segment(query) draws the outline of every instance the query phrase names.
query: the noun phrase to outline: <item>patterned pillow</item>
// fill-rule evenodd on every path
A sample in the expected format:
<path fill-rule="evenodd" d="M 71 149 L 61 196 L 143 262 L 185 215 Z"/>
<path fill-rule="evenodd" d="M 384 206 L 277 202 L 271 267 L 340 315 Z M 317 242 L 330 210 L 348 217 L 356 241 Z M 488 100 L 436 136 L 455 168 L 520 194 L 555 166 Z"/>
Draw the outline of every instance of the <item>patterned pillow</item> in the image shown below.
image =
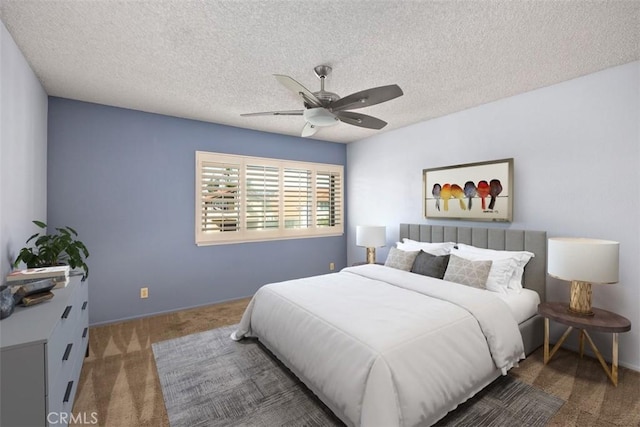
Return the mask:
<path fill-rule="evenodd" d="M 488 255 L 480 253 L 459 250 L 454 248 L 451 252 L 452 255 L 472 261 L 492 261 L 492 265 L 485 286 L 487 290 L 504 294 L 508 294 L 508 287 L 511 276 L 512 276 L 517 268 L 517 265 L 515 260 L 508 258 L 493 258 Z"/>
<path fill-rule="evenodd" d="M 461 258 L 451 253 L 449 262 L 443 279 L 449 281 L 486 290 L 486 282 L 493 262 L 489 260 L 483 261 L 473 261 Z"/>
<path fill-rule="evenodd" d="M 449 255 L 440 256 L 436 256 L 424 251 L 420 251 L 415 260 L 411 270 L 414 274 L 415 273 L 440 279 L 443 279 L 449 260 Z"/>
<path fill-rule="evenodd" d="M 399 249 L 392 247 L 390 250 L 386 260 L 385 265 L 386 266 L 406 271 L 410 271 L 419 251 L 403 251 Z"/>

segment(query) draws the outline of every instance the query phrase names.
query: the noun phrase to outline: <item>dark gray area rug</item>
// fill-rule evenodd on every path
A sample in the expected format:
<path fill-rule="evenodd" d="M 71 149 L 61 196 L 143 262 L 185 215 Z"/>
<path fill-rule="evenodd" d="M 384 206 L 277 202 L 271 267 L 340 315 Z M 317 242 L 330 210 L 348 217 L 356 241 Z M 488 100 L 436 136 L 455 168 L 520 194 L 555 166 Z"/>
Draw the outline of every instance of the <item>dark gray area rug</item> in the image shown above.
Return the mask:
<path fill-rule="evenodd" d="M 287 369 L 277 359 L 255 340 L 232 341 L 228 336 L 236 329 L 234 325 L 157 343 L 152 345 L 169 421 L 172 427 L 219 426 L 342 426 L 341 421 Z M 544 426 L 562 405 L 563 401 L 505 375 L 495 381 L 481 392 L 439 422 L 437 426 Z"/>

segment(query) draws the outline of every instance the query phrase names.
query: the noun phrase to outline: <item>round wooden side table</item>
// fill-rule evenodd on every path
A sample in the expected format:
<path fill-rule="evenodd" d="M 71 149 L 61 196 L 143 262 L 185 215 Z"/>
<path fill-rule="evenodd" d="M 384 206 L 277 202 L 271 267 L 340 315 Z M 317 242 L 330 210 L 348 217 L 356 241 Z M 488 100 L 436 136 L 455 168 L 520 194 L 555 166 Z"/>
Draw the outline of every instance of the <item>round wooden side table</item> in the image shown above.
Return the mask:
<path fill-rule="evenodd" d="M 560 302 L 545 302 L 538 305 L 538 313 L 545 318 L 544 353 L 544 363 L 547 364 L 574 328 L 580 330 L 579 342 L 580 356 L 583 357 L 584 347 L 584 338 L 586 337 L 596 356 L 606 373 L 616 387 L 618 382 L 618 334 L 629 331 L 632 323 L 625 317 L 603 309 L 593 308 L 594 316 L 581 316 L 568 312 L 569 304 Z M 588 333 L 587 330 L 613 334 L 612 357 L 612 365 L 610 369 Z M 549 319 L 569 326 L 549 353 Z"/>

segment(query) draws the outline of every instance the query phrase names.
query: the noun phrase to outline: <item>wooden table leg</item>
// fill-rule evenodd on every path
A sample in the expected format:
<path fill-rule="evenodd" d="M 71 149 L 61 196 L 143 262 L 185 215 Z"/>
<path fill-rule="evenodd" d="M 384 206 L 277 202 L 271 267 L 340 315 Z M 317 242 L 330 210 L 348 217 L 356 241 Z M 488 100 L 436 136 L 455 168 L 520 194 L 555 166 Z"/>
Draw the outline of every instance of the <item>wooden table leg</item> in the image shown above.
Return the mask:
<path fill-rule="evenodd" d="M 571 327 L 570 325 L 565 332 L 554 346 L 548 356 L 547 362 L 550 360 L 560 347 L 573 329 L 572 325 Z"/>
<path fill-rule="evenodd" d="M 616 387 L 618 383 L 618 333 L 613 333 L 612 356 L 612 372 L 611 379 Z"/>
<path fill-rule="evenodd" d="M 584 350 L 584 329 L 582 329 L 580 330 L 579 343 L 580 357 L 583 358 Z"/>
<path fill-rule="evenodd" d="M 609 367 L 601 354 L 593 342 L 589 334 L 585 330 L 585 335 L 597 358 L 605 372 L 615 386 L 617 386 L 618 381 L 618 377 L 617 373 L 618 369 L 618 338 L 617 333 L 613 333 L 613 345 L 612 366 L 610 370 Z"/>
<path fill-rule="evenodd" d="M 544 362 L 545 366 L 548 363 L 549 359 L 549 319 L 545 317 L 544 322 Z"/>

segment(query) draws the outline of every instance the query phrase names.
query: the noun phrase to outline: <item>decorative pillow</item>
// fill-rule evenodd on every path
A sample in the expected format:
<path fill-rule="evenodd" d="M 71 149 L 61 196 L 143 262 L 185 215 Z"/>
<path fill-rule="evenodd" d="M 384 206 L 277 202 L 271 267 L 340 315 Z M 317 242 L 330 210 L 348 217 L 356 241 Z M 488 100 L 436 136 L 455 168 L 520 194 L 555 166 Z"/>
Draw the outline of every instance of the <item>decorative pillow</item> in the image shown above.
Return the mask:
<path fill-rule="evenodd" d="M 465 285 L 481 289 L 486 289 L 485 285 L 492 265 L 492 261 L 473 261 L 461 258 L 451 253 L 447 268 L 444 277 L 445 280 Z"/>
<path fill-rule="evenodd" d="M 422 242 L 415 241 L 410 239 L 404 238 L 402 242 L 397 242 L 397 248 L 406 251 L 418 251 L 422 250 L 433 255 L 440 256 L 449 254 L 451 249 L 455 246 L 455 242 L 442 242 L 438 243 Z"/>
<path fill-rule="evenodd" d="M 443 278 L 449 262 L 449 255 L 436 256 L 421 250 L 416 257 L 410 272 L 441 279 Z"/>
<path fill-rule="evenodd" d="M 489 255 L 475 252 L 466 252 L 455 248 L 450 252 L 458 257 L 473 261 L 492 261 L 492 265 L 486 282 L 486 289 L 497 293 L 507 294 L 510 280 L 517 268 L 517 264 L 515 260 L 511 258 L 493 259 Z"/>
<path fill-rule="evenodd" d="M 391 248 L 388 254 L 387 258 L 385 262 L 385 266 L 386 266 L 406 271 L 410 271 L 413 264 L 419 252 L 420 251 L 405 251 L 395 248 Z"/>
<path fill-rule="evenodd" d="M 458 248 L 462 251 L 467 252 L 471 252 L 485 255 L 486 259 L 496 260 L 509 258 L 515 260 L 517 265 L 509 281 L 508 288 L 519 292 L 522 288 L 522 279 L 524 271 L 524 268 L 531 258 L 535 257 L 534 253 L 527 251 L 519 251 L 497 250 L 488 249 L 475 247 L 470 245 L 462 244 L 458 244 Z"/>

